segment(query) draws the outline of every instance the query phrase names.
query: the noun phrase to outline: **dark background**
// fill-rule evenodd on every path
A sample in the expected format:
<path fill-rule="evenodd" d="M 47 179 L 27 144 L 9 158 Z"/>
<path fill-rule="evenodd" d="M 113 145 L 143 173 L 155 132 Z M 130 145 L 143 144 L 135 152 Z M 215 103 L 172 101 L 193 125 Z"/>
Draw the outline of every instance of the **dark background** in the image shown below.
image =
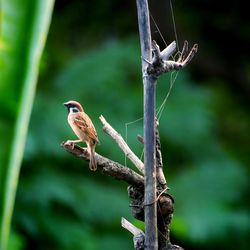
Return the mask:
<path fill-rule="evenodd" d="M 101 143 L 97 148 L 97 152 L 122 164 L 133 167 L 111 139 L 102 132 L 102 127 L 98 118 L 102 113 L 109 123 L 126 138 L 128 143 L 138 156 L 142 156 L 142 147 L 136 139 L 136 134 L 142 134 L 143 98 L 140 62 L 140 52 L 135 1 L 102 0 L 92 1 L 74 0 L 61 0 L 56 2 L 50 30 L 40 69 L 40 77 L 30 125 L 24 160 L 22 167 L 13 220 L 14 238 L 22 249 L 88 249 L 133 249 L 132 236 L 120 227 L 120 220 L 122 216 L 143 228 L 143 224 L 131 218 L 126 184 L 116 181 L 101 174 L 90 172 L 86 163 L 74 158 L 60 148 L 60 142 L 76 138 L 67 123 L 67 112 L 62 103 L 72 99 L 80 101 L 95 124 Z M 250 127 L 249 119 L 250 67 L 249 59 L 250 26 L 248 10 L 243 1 L 180 1 L 172 0 L 174 15 L 174 23 L 169 0 L 149 1 L 151 13 L 167 45 L 177 38 L 178 46 L 181 48 L 185 39 L 189 41 L 190 46 L 194 43 L 199 43 L 199 51 L 189 66 L 177 74 L 167 75 L 160 78 L 157 87 L 157 108 L 161 105 L 169 90 L 173 77 L 177 77 L 160 119 L 160 130 L 165 171 L 170 191 L 176 201 L 171 233 L 173 242 L 187 249 L 248 249 L 250 220 L 249 211 L 249 151 Z M 165 45 L 152 19 L 152 36 L 163 49 Z"/>

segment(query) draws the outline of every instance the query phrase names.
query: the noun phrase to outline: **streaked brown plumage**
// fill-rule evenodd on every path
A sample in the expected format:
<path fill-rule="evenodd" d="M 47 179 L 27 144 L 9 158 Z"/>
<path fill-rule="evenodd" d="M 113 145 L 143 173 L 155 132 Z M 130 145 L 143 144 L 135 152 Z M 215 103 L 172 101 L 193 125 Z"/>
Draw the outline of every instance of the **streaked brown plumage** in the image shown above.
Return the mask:
<path fill-rule="evenodd" d="M 63 104 L 68 108 L 68 122 L 70 125 L 72 129 L 79 139 L 80 140 L 69 140 L 65 143 L 72 145 L 72 147 L 74 147 L 74 143 L 84 141 L 86 142 L 88 150 L 90 155 L 90 159 L 89 166 L 92 171 L 95 171 L 97 168 L 97 166 L 95 158 L 95 147 L 99 142 L 97 134 L 94 126 L 91 120 L 87 114 L 84 111 L 80 103 L 79 103 L 75 101 L 69 101 Z"/>

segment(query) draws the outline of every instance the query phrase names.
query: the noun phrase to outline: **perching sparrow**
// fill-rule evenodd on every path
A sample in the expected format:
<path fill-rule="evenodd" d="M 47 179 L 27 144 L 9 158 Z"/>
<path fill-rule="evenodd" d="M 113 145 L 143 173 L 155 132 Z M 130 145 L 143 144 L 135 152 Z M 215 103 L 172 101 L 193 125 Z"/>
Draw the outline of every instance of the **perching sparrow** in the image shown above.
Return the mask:
<path fill-rule="evenodd" d="M 63 104 L 68 108 L 68 122 L 72 129 L 79 139 L 80 140 L 69 140 L 65 143 L 69 145 L 71 145 L 73 149 L 74 147 L 74 143 L 84 141 L 86 142 L 88 150 L 90 157 L 89 166 L 90 170 L 95 171 L 97 168 L 97 166 L 95 158 L 95 147 L 99 142 L 95 128 L 91 120 L 87 114 L 84 111 L 80 103 L 79 103 L 75 101 L 69 101 Z"/>

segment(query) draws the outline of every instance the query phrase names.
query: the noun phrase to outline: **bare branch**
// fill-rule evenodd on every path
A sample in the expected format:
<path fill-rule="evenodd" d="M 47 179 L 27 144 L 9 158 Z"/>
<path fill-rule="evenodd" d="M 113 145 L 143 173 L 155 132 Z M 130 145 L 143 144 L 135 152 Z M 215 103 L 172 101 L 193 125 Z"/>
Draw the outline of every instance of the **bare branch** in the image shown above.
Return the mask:
<path fill-rule="evenodd" d="M 163 164 L 162 160 L 161 147 L 159 131 L 159 123 L 156 117 L 155 121 L 156 125 L 156 177 L 158 182 L 158 186 L 159 184 L 162 190 L 163 189 L 167 188 L 167 184 L 163 171 Z"/>
<path fill-rule="evenodd" d="M 122 216 L 121 223 L 122 227 L 126 229 L 135 236 L 133 238 L 134 244 L 134 248 L 137 250 L 142 250 L 146 247 L 144 247 L 144 242 L 145 236 L 143 232 L 144 231 L 142 231 L 136 227 L 131 223 L 124 218 Z"/>
<path fill-rule="evenodd" d="M 172 54 L 173 54 L 176 49 L 176 42 L 174 41 L 169 45 L 164 49 L 164 50 L 160 52 L 162 60 L 167 61 Z"/>
<path fill-rule="evenodd" d="M 144 138 L 140 135 L 138 133 L 137 137 L 137 140 L 142 144 L 144 145 Z"/>
<path fill-rule="evenodd" d="M 159 187 L 160 185 L 160 190 L 167 188 L 167 184 L 163 171 L 163 166 L 161 148 L 160 138 L 159 129 L 159 123 L 156 117 L 155 119 L 155 123 L 156 123 L 155 127 L 156 127 L 155 133 L 156 141 L 156 176 L 158 183 Z M 144 144 L 144 139 L 141 135 L 137 135 L 137 140 L 143 144 Z"/>
<path fill-rule="evenodd" d="M 188 50 L 188 43 L 185 39 L 182 51 L 178 60 L 177 61 L 178 63 L 182 62 L 185 58 L 187 54 Z"/>
<path fill-rule="evenodd" d="M 132 151 L 122 137 L 105 119 L 102 115 L 99 118 L 101 121 L 103 125 L 103 130 L 108 134 L 116 141 L 118 145 L 122 150 L 125 154 L 137 168 L 141 173 L 144 173 L 144 165 L 143 163 Z"/>
<path fill-rule="evenodd" d="M 166 60 L 174 53 L 176 46 L 175 42 L 173 42 L 166 48 L 161 52 L 159 52 L 159 47 L 156 43 L 155 41 L 152 43 L 153 47 L 153 51 L 154 55 L 153 62 L 149 65 L 148 66 L 147 73 L 156 77 L 159 77 L 161 74 L 169 72 L 173 70 L 178 70 L 188 65 L 198 50 L 198 44 L 194 44 L 194 45 L 188 55 L 188 43 L 186 40 L 184 43 L 182 51 L 177 61 L 170 60 Z"/>
<path fill-rule="evenodd" d="M 126 229 L 135 236 L 136 235 L 140 234 L 140 233 L 144 234 L 143 231 L 134 226 L 134 225 L 124 218 L 122 216 L 121 223 L 122 227 Z"/>
<path fill-rule="evenodd" d="M 198 44 L 194 44 L 194 45 L 191 50 L 189 54 L 186 58 L 186 59 L 182 61 L 183 67 L 187 65 L 193 58 L 196 53 L 197 53 L 198 49 Z"/>
<path fill-rule="evenodd" d="M 186 41 L 185 40 L 182 52 L 180 56 L 180 57 L 177 62 L 168 60 L 169 61 L 166 61 L 162 72 L 164 73 L 168 72 L 172 70 L 178 70 L 182 68 L 183 68 L 188 65 L 193 58 L 196 53 L 197 53 L 198 49 L 198 44 L 194 44 L 191 50 L 187 56 L 186 56 L 188 49 L 188 42 Z"/>
<path fill-rule="evenodd" d="M 155 61 L 152 63 L 156 62 L 160 63 L 161 58 L 162 60 L 161 55 L 160 48 L 154 39 L 152 42 L 153 61 Z"/>
<path fill-rule="evenodd" d="M 102 156 L 96 153 L 95 152 L 95 156 L 98 167 L 102 172 L 104 174 L 113 177 L 118 180 L 122 180 L 126 182 L 131 185 L 139 186 L 144 185 L 144 179 L 143 177 L 132 170 L 128 168 L 123 166 L 120 164 Z M 69 145 L 62 143 L 61 146 L 68 152 L 74 155 L 75 156 L 88 161 L 89 159 L 89 155 L 88 150 L 77 145 L 75 145 L 73 149 Z"/>

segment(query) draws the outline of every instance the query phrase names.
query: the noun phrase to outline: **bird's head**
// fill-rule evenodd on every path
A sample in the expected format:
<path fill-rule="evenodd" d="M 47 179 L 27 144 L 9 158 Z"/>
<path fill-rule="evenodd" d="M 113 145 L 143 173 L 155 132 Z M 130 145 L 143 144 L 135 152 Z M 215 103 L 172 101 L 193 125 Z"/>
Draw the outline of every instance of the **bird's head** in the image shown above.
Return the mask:
<path fill-rule="evenodd" d="M 81 104 L 75 101 L 69 101 L 65 103 L 64 102 L 64 106 L 66 106 L 68 110 L 69 113 L 72 113 L 83 112 L 83 108 L 82 108 Z"/>

